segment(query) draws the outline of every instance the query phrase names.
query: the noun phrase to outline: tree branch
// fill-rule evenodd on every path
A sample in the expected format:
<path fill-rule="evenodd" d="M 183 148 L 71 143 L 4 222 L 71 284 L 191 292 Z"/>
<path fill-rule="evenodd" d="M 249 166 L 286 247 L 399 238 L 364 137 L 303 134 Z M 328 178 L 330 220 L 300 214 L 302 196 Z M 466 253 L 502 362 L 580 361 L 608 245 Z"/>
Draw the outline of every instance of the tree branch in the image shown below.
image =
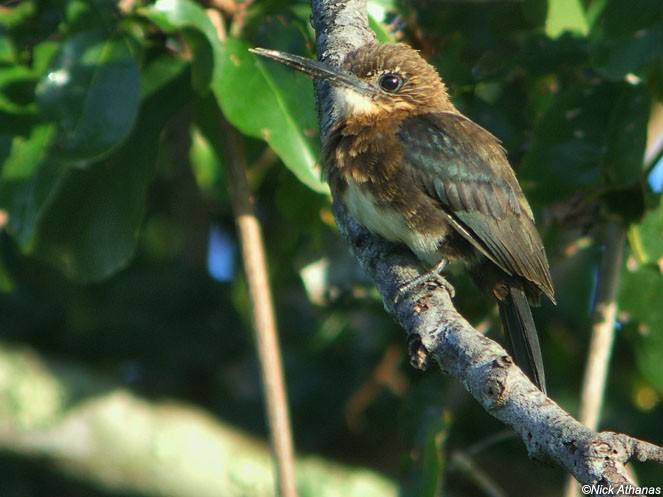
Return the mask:
<path fill-rule="evenodd" d="M 47 359 L 27 347 L 9 346 L 0 341 L 0 450 L 36 459 L 61 472 L 108 490 L 123 494 L 169 497 L 271 497 L 275 495 L 273 461 L 268 447 L 261 441 L 217 419 L 198 407 L 175 401 L 150 401 L 73 363 Z M 396 497 L 397 489 L 393 482 L 366 468 L 348 468 L 312 455 L 298 459 L 298 483 L 311 495 L 330 497 Z"/>
<path fill-rule="evenodd" d="M 284 497 L 297 497 L 297 491 L 294 460 L 294 452 L 284 376 L 275 317 L 268 278 L 264 246 L 260 225 L 253 208 L 252 197 L 246 176 L 246 160 L 239 144 L 241 140 L 234 128 L 219 114 L 220 126 L 223 131 L 222 136 L 227 157 L 231 198 L 237 228 L 239 235 L 255 332 L 256 347 L 259 359 L 262 383 L 266 407 L 266 416 L 269 428 L 272 447 L 277 469 L 279 496 Z"/>
<path fill-rule="evenodd" d="M 474 330 L 455 309 L 445 286 L 416 289 L 396 300 L 399 287 L 418 274 L 419 262 L 401 247 L 387 242 L 371 234 L 347 216 L 338 203 L 334 204 L 334 213 L 340 230 L 349 241 L 359 261 L 374 281 L 387 309 L 405 330 L 408 337 L 418 337 L 426 350 L 442 370 L 457 378 L 486 411 L 514 429 L 524 442 L 531 458 L 546 463 L 559 464 L 584 484 L 598 483 L 615 486 L 633 484 L 623 467 L 632 458 L 641 461 L 648 460 L 663 463 L 663 448 L 616 433 L 596 433 L 577 421 L 537 389 L 512 361 L 500 345 Z"/>
<path fill-rule="evenodd" d="M 450 295 L 443 284 L 416 288 L 404 295 L 399 295 L 399 288 L 420 273 L 421 267 L 413 255 L 402 246 L 389 243 L 367 231 L 348 216 L 339 202 L 334 198 L 333 211 L 339 231 L 346 237 L 360 263 L 374 281 L 388 311 L 404 329 L 410 342 L 419 342 L 441 369 L 457 378 L 486 411 L 514 429 L 523 440 L 532 459 L 562 466 L 584 484 L 598 484 L 608 486 L 633 485 L 625 470 L 625 464 L 631 459 L 663 462 L 663 448 L 620 434 L 595 432 L 582 425 L 536 388 L 519 369 L 501 346 L 475 331 L 453 306 Z M 349 50 L 374 38 L 368 30 L 364 0 L 312 0 L 313 23 L 317 36 L 318 57 L 332 63 L 341 60 Z M 316 83 L 316 94 L 321 115 L 321 134 L 327 133 L 336 116 L 330 90 L 325 84 Z M 424 364 L 426 357 L 410 357 L 416 364 Z"/>

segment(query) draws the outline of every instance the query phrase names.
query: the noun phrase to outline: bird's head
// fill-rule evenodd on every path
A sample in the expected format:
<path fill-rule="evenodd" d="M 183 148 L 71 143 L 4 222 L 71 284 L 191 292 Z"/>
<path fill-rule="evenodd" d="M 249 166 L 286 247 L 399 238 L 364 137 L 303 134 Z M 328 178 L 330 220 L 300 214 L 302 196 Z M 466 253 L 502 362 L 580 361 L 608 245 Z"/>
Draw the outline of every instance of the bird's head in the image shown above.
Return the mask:
<path fill-rule="evenodd" d="M 403 44 L 382 44 L 371 42 L 356 49 L 348 54 L 339 68 L 321 62 L 282 52 L 264 49 L 253 49 L 252 52 L 271 58 L 317 78 L 329 82 L 333 87 L 338 110 L 343 118 L 362 117 L 377 119 L 391 117 L 396 114 L 405 116 L 454 110 L 447 93 L 446 88 L 435 68 L 426 62 L 417 51 Z"/>

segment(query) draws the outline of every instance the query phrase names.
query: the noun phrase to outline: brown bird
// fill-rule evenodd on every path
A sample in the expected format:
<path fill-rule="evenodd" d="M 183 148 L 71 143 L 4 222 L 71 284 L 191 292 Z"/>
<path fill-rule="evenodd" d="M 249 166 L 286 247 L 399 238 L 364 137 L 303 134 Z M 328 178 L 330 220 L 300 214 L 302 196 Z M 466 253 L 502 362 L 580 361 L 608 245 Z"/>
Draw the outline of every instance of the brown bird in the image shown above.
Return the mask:
<path fill-rule="evenodd" d="M 333 88 L 338 119 L 323 141 L 323 170 L 331 189 L 350 215 L 369 230 L 391 241 L 404 243 L 423 261 L 437 269 L 453 261 L 463 262 L 477 286 L 495 297 L 504 329 L 510 338 L 516 362 L 536 385 L 545 393 L 545 378 L 539 342 L 529 304 L 538 305 L 542 292 L 554 303 L 554 293 L 547 258 L 530 209 L 498 139 L 455 109 L 439 74 L 414 49 L 402 44 L 380 44 L 372 42 L 349 53 L 340 68 L 294 55 L 271 50 L 255 49 L 255 53 L 274 59 L 330 83 Z"/>

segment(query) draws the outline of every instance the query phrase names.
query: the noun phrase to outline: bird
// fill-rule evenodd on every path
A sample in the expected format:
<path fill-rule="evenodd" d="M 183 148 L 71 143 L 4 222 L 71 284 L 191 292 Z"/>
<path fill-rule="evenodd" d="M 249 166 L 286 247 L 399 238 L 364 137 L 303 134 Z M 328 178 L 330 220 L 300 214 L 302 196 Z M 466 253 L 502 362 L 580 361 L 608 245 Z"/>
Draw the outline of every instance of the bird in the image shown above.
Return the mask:
<path fill-rule="evenodd" d="M 403 43 L 380 43 L 372 41 L 349 52 L 338 66 L 279 51 L 257 48 L 251 50 L 256 54 L 273 59 L 329 83 L 333 91 L 335 120 L 322 142 L 322 170 L 334 197 L 340 201 L 348 214 L 365 228 L 387 240 L 404 244 L 425 264 L 439 272 L 449 263 L 462 263 L 477 287 L 495 298 L 503 328 L 509 339 L 516 364 L 542 392 L 546 392 L 545 374 L 539 340 L 530 305 L 539 305 L 543 294 L 555 304 L 554 289 L 544 246 L 535 225 L 533 213 L 499 140 L 488 131 L 465 116 L 454 106 L 446 86 L 436 69 L 423 58 L 418 51 Z"/>

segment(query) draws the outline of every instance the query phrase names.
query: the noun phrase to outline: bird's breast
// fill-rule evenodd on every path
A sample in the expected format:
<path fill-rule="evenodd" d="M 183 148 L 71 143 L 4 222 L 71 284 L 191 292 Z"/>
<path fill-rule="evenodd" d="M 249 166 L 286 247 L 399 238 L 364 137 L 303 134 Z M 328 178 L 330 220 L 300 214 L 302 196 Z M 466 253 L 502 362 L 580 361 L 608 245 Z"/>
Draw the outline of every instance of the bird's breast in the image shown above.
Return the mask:
<path fill-rule="evenodd" d="M 326 171 L 330 185 L 338 199 L 342 201 L 349 214 L 367 229 L 391 241 L 405 243 L 420 259 L 430 262 L 437 262 L 439 251 L 450 229 L 444 213 L 431 196 L 427 194 L 412 172 L 411 167 L 403 161 L 403 147 L 396 133 L 397 126 L 392 122 L 376 122 L 371 126 L 345 124 L 332 131 L 323 151 Z"/>

